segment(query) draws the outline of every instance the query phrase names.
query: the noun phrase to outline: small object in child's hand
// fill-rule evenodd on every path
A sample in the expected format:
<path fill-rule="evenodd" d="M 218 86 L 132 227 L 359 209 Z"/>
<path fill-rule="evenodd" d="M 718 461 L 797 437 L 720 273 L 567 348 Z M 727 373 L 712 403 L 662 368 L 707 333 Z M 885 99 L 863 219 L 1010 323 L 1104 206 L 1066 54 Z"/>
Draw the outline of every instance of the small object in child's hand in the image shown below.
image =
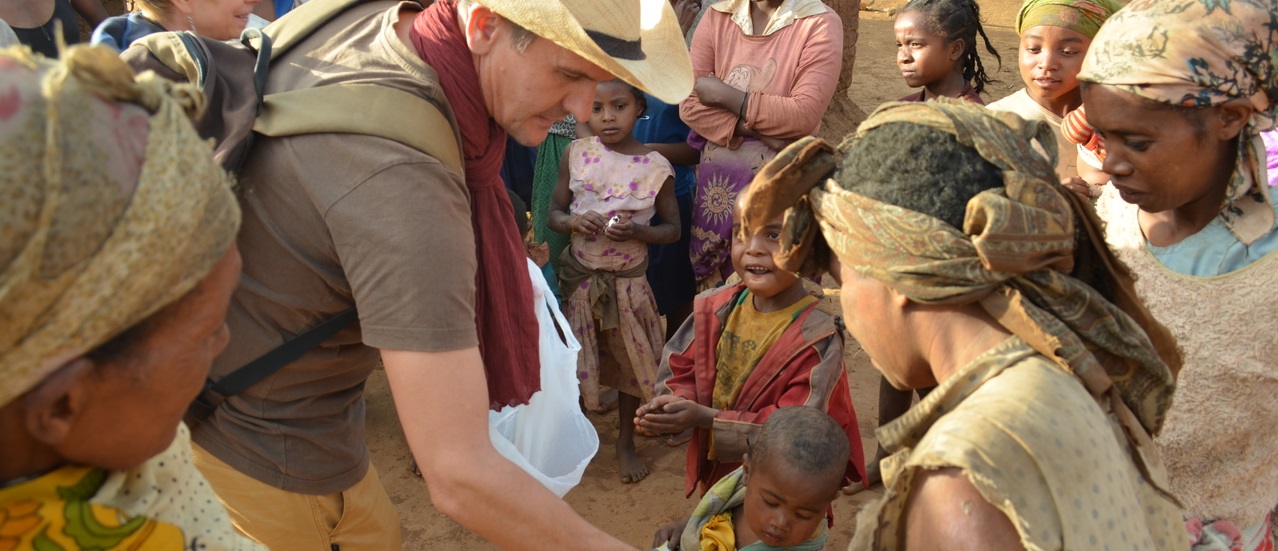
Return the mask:
<path fill-rule="evenodd" d="M 622 221 L 622 220 L 620 215 L 614 215 L 607 223 L 607 228 L 611 228 Z"/>

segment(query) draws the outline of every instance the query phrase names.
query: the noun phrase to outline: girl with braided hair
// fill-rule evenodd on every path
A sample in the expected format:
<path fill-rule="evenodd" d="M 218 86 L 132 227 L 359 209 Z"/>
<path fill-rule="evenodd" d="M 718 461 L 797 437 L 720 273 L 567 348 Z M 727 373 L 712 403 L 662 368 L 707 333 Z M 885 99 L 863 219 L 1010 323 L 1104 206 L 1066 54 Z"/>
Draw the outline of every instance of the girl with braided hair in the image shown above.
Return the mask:
<path fill-rule="evenodd" d="M 903 97 L 898 101 L 922 101 L 941 96 L 958 98 L 985 105 L 980 96 L 986 85 L 995 81 L 987 73 L 980 56 L 976 36 L 980 35 L 988 52 L 1001 62 L 1001 58 L 991 43 L 982 26 L 978 4 L 973 0 L 911 0 L 898 13 L 894 26 L 897 50 L 897 64 L 908 86 L 924 88 L 920 92 Z"/>

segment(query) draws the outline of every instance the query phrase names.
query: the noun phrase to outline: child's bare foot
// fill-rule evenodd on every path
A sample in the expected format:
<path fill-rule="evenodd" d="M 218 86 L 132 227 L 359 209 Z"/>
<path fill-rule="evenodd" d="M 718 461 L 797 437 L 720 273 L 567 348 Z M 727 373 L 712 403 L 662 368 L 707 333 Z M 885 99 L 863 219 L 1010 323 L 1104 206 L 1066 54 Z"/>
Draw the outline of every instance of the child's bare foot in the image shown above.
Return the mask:
<path fill-rule="evenodd" d="M 632 446 L 629 447 L 617 446 L 617 454 L 620 470 L 620 477 L 622 482 L 626 484 L 638 483 L 649 475 L 649 468 L 639 456 L 636 449 Z"/>
<path fill-rule="evenodd" d="M 671 435 L 667 439 L 664 443 L 666 446 L 673 447 L 678 447 L 690 441 L 693 429 L 689 428 L 680 433 Z"/>

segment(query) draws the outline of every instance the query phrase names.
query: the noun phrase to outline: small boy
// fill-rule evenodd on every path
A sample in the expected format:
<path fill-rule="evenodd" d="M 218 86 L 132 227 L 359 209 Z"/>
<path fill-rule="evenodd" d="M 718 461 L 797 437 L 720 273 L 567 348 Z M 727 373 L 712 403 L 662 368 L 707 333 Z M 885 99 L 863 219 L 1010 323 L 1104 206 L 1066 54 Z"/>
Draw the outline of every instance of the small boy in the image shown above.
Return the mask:
<path fill-rule="evenodd" d="M 795 551 L 813 551 L 823 549 L 827 539 L 826 514 L 839 491 L 845 468 L 845 460 L 852 448 L 842 427 L 822 411 L 807 407 L 791 407 L 778 410 L 766 421 L 740 467 L 717 482 L 703 498 L 686 521 L 663 527 L 654 537 L 654 546 L 660 551 L 681 549 L 695 551 L 710 549 L 718 551 L 790 550 Z"/>
<path fill-rule="evenodd" d="M 852 446 L 845 465 L 845 483 L 865 481 L 865 469 L 860 436 L 843 362 L 843 334 L 834 317 L 817 308 L 819 300 L 807 292 L 795 274 L 776 268 L 772 254 L 778 250 L 782 222 L 779 217 L 752 235 L 741 235 L 740 224 L 733 224 L 732 263 L 742 282 L 705 292 L 695 300 L 694 312 L 665 347 L 658 376 L 657 396 L 636 411 L 636 427 L 643 435 L 676 434 L 690 428 L 695 429 L 688 449 L 685 491 L 688 497 L 699 487 L 702 493 L 740 465 L 748 441 L 773 412 L 788 406 L 808 406 L 829 414 L 843 429 Z M 739 204 L 733 214 L 739 218 Z"/>

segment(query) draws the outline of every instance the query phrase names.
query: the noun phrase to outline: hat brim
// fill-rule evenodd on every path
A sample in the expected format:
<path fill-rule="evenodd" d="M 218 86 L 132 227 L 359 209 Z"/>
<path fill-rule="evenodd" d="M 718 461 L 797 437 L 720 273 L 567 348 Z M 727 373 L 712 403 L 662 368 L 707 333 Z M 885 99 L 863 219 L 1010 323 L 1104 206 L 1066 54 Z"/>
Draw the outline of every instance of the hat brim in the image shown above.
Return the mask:
<path fill-rule="evenodd" d="M 477 0 L 480 4 L 526 29 L 571 51 L 627 82 L 640 88 L 667 103 L 677 104 L 690 95 L 693 85 L 692 67 L 687 47 L 675 15 L 667 0 L 641 0 L 643 26 L 640 36 L 643 58 L 636 60 L 616 58 L 603 51 L 587 33 L 573 15 L 559 0 Z"/>

